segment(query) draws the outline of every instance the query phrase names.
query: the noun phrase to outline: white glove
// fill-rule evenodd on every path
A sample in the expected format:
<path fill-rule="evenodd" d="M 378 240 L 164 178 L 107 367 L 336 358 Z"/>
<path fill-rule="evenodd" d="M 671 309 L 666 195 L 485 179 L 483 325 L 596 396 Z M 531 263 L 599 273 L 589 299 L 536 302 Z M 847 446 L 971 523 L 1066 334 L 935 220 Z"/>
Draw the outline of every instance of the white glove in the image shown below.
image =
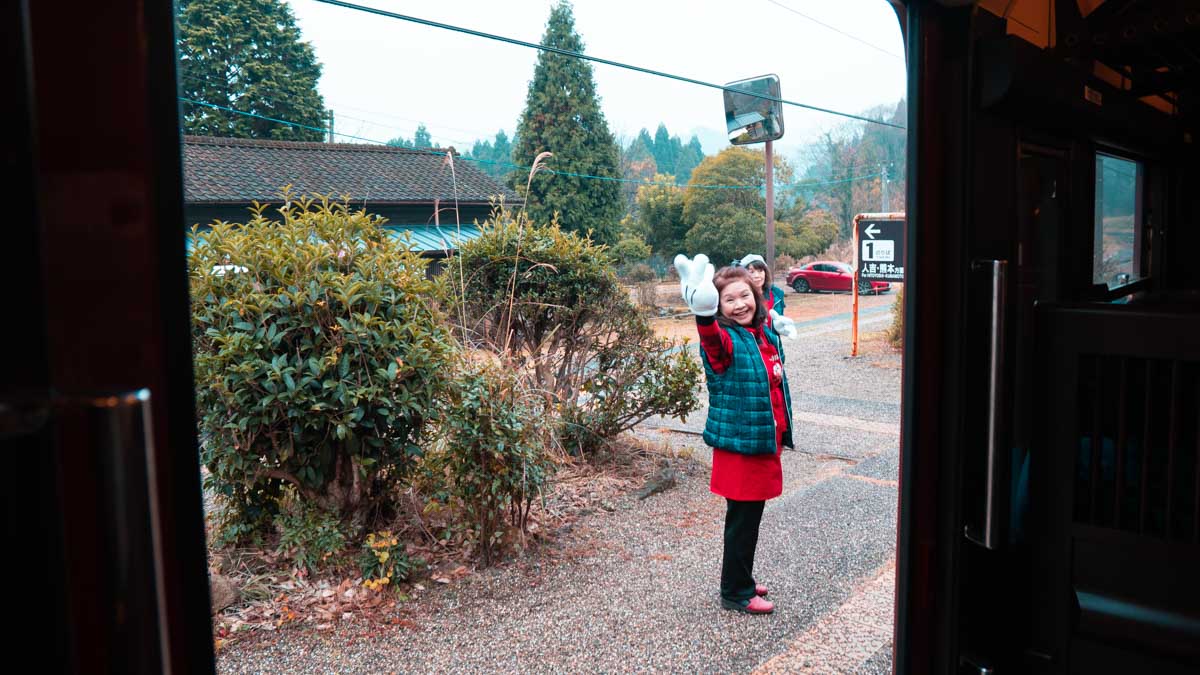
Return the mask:
<path fill-rule="evenodd" d="M 682 296 L 692 313 L 698 316 L 712 316 L 716 314 L 718 306 L 718 293 L 713 283 L 714 269 L 707 256 L 703 254 L 697 255 L 694 260 L 689 260 L 687 256 L 680 254 L 674 258 L 674 264 L 680 278 Z"/>
<path fill-rule="evenodd" d="M 772 325 L 776 332 L 783 337 L 793 339 L 797 338 L 797 332 L 795 324 L 793 320 L 779 313 L 772 309 L 769 313 L 772 320 Z"/>

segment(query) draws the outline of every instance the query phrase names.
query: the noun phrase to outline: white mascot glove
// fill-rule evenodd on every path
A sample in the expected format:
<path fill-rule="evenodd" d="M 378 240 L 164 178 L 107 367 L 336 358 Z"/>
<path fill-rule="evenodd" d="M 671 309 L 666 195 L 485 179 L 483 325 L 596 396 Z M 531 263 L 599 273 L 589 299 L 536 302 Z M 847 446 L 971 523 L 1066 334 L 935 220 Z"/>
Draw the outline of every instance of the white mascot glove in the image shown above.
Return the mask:
<path fill-rule="evenodd" d="M 783 337 L 793 339 L 797 338 L 797 333 L 795 323 L 792 319 L 780 314 L 773 309 L 769 311 L 772 321 L 772 325 L 776 332 Z"/>
<path fill-rule="evenodd" d="M 687 256 L 680 254 L 674 258 L 674 265 L 679 275 L 682 296 L 693 314 L 706 317 L 715 315 L 718 307 L 718 293 L 713 283 L 714 269 L 707 256 L 703 254 L 697 255 L 694 260 L 689 260 Z"/>

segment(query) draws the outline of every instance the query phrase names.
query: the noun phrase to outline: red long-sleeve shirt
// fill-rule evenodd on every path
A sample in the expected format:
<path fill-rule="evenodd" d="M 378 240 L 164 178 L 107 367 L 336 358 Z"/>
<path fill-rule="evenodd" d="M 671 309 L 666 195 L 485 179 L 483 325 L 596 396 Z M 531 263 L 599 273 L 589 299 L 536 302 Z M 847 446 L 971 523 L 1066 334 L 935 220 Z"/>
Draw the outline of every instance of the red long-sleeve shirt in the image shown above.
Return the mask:
<path fill-rule="evenodd" d="M 746 455 L 717 448 L 713 448 L 712 473 L 709 489 L 715 494 L 738 501 L 760 501 L 779 496 L 782 492 L 782 470 L 780 456 L 783 436 L 789 423 L 783 389 L 783 365 L 773 344 L 762 336 L 762 328 L 745 327 L 756 339 L 770 384 L 771 403 L 776 425 L 777 452 L 769 455 Z M 732 364 L 732 340 L 726 330 L 709 317 L 696 317 L 701 346 L 713 370 L 720 375 Z"/>

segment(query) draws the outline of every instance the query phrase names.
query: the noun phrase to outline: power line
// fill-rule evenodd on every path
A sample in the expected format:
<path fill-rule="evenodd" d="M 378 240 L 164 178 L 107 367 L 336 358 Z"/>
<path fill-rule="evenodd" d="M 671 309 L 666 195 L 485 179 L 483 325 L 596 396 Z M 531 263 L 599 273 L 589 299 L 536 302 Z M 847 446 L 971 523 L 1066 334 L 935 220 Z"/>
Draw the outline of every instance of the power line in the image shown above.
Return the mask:
<path fill-rule="evenodd" d="M 314 0 L 317 2 L 423 25 L 457 32 L 507 43 L 635 71 L 724 91 L 729 91 L 820 112 L 880 125 L 901 129 L 906 127 L 883 121 L 761 94 L 753 93 L 691 78 L 593 56 L 559 48 L 515 39 L 466 28 L 364 6 L 338 0 Z"/>
<path fill-rule="evenodd" d="M 542 171 L 554 175 L 587 179 L 684 189 L 691 187 L 703 189 L 727 189 L 758 190 L 763 188 L 766 184 L 744 185 L 707 185 L 703 184 L 687 185 L 603 176 L 543 168 Z M 199 101 L 181 96 L 179 100 L 197 105 L 208 107 L 303 129 L 325 132 L 320 128 L 234 109 L 226 106 Z M 800 182 L 778 185 L 782 188 L 802 189 L 851 182 L 878 177 L 882 174 L 876 173 L 843 179 L 819 182 Z M 528 171 L 532 167 L 503 162 L 455 155 L 459 159 L 480 164 L 486 164 Z M 337 135 L 374 144 L 386 146 L 385 142 L 373 139 L 345 134 Z M 416 150 L 443 157 L 450 153 L 430 148 L 422 148 Z"/>
<path fill-rule="evenodd" d="M 774 0 L 765 0 L 769 3 L 800 16 L 806 19 L 841 35 L 894 58 L 903 59 L 903 57 L 867 41 L 845 32 L 835 27 L 797 10 Z"/>
<path fill-rule="evenodd" d="M 424 121 L 402 117 L 394 114 L 372 111 L 352 106 L 339 105 L 330 101 L 329 106 L 320 108 L 288 102 L 285 106 L 299 111 L 314 112 L 323 115 L 328 112 L 335 112 L 338 120 L 352 120 L 395 132 L 408 133 L 409 128 L 344 114 L 339 111 L 346 109 L 351 109 L 409 122 L 419 125 L 426 125 Z M 230 83 L 211 77 L 196 73 L 181 73 L 180 78 L 211 85 L 228 87 Z M 286 93 L 271 89 L 263 89 L 256 86 L 253 91 L 272 96 L 272 99 L 257 95 L 256 99 L 268 103 L 277 104 L 278 98 Z M 480 135 L 484 139 L 490 140 L 489 134 L 478 130 L 453 127 L 445 125 L 426 126 L 428 131 L 447 129 Z M 453 138 L 438 132 L 437 136 L 442 139 L 461 144 L 472 144 L 477 141 L 468 141 L 458 138 Z M 335 136 L 344 135 L 335 132 Z"/>
<path fill-rule="evenodd" d="M 291 127 L 315 131 L 323 134 L 327 133 L 327 129 L 312 126 L 239 110 L 226 106 L 195 100 L 187 97 L 179 96 L 180 101 L 233 113 L 286 125 Z M 335 135 L 375 144 L 386 145 L 386 143 L 372 139 L 346 134 L 339 133 Z"/>
<path fill-rule="evenodd" d="M 390 132 L 409 133 L 409 128 L 385 123 L 370 119 L 347 115 L 339 111 L 346 109 L 351 109 L 418 124 L 418 126 L 426 126 L 431 136 L 435 136 L 440 140 L 450 141 L 465 147 L 481 142 L 491 142 L 496 136 L 476 129 L 466 129 L 439 124 L 428 124 L 424 121 L 404 117 L 390 113 L 369 110 L 352 106 L 338 105 L 331 102 L 328 108 L 319 108 L 291 103 L 279 104 L 278 98 L 268 98 L 264 96 L 255 96 L 254 100 L 280 107 L 286 107 L 299 111 L 316 112 L 322 114 L 335 111 L 337 120 L 350 120 L 381 128 Z M 431 133 L 440 129 L 450 129 L 480 135 L 472 141 L 450 137 L 440 133 Z M 229 84 L 201 74 L 180 73 L 179 78 L 212 84 Z M 269 94 L 277 97 L 285 93 L 277 90 L 256 88 L 255 93 Z M 354 136 L 334 131 L 334 136 L 345 136 L 349 138 Z M 648 130 L 643 126 L 642 131 Z"/>

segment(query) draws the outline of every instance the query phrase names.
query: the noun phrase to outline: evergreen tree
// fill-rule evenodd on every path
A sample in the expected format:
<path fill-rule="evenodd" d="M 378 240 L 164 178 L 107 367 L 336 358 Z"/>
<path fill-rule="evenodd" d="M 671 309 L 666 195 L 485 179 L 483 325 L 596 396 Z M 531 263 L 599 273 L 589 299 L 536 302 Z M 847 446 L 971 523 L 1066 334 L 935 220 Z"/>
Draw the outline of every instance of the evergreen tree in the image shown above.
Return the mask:
<path fill-rule="evenodd" d="M 676 175 L 675 167 L 677 155 L 668 131 L 664 124 L 661 122 L 656 131 L 653 141 L 653 151 L 657 165 L 661 172 Z"/>
<path fill-rule="evenodd" d="M 671 136 L 664 123 L 660 123 L 653 138 L 644 128 L 640 133 L 636 142 L 642 142 L 650 149 L 658 172 L 674 175 L 682 184 L 690 180 L 691 172 L 706 158 L 699 140 L 694 134 L 686 147 L 679 136 Z"/>
<path fill-rule="evenodd" d="M 476 140 L 471 149 L 464 155 L 464 159 L 470 159 L 479 160 L 476 164 L 480 170 L 497 179 L 504 179 L 512 170 L 512 144 L 502 128 L 497 132 L 494 141 L 486 140 Z"/>
<path fill-rule="evenodd" d="M 412 140 L 400 136 L 390 139 L 386 144 L 387 146 L 413 149 L 421 149 L 433 147 L 431 136 L 423 123 L 420 123 L 415 132 Z"/>
<path fill-rule="evenodd" d="M 413 146 L 418 149 L 431 148 L 433 145 L 431 136 L 424 124 L 422 122 L 414 133 Z"/>
<path fill-rule="evenodd" d="M 637 137 L 631 146 L 635 144 L 643 148 L 653 157 L 654 155 L 654 140 L 645 128 L 642 128 Z M 657 165 L 657 158 L 655 158 L 656 167 Z"/>
<path fill-rule="evenodd" d="M 317 84 L 322 69 L 310 44 L 303 42 L 293 14 L 284 0 L 179 0 L 177 35 L 182 97 L 259 116 L 253 117 L 185 101 L 181 104 L 184 133 L 196 135 L 314 141 L 323 141 L 327 115 Z M 307 129 L 262 119 L 273 118 L 315 128 Z"/>
<path fill-rule="evenodd" d="M 631 212 L 636 209 L 637 194 L 642 184 L 634 181 L 652 181 L 658 171 L 651 147 L 652 142 L 644 129 L 640 133 L 621 154 L 621 176 L 629 181 L 621 184 L 621 192 L 624 206 L 627 212 Z"/>
<path fill-rule="evenodd" d="M 692 171 L 706 158 L 700 142 L 697 136 L 693 135 L 687 146 L 683 146 L 682 150 L 676 159 L 676 168 L 678 179 L 683 182 L 687 182 L 690 178 Z"/>
<path fill-rule="evenodd" d="M 512 163 L 513 145 L 502 128 L 496 134 L 492 148 L 492 155 L 490 159 L 498 164 L 493 166 L 495 176 L 500 177 L 510 168 L 502 165 Z"/>
<path fill-rule="evenodd" d="M 531 166 L 539 153 L 546 151 L 554 153 L 545 166 L 555 171 L 619 179 L 619 150 L 599 106 L 591 65 L 583 60 L 543 50 L 539 55 L 519 125 L 513 156 L 515 165 Z M 620 184 L 616 181 L 541 172 L 534 177 L 527 199 L 527 211 L 536 222 L 546 222 L 557 212 L 564 230 L 591 234 L 595 242 L 607 244 L 614 243 L 617 226 L 622 214 Z M 542 44 L 576 52 L 584 52 L 583 39 L 575 32 L 572 6 L 563 1 L 551 10 Z M 528 170 L 517 169 L 509 176 L 510 184 L 520 193 L 525 194 Z"/>

